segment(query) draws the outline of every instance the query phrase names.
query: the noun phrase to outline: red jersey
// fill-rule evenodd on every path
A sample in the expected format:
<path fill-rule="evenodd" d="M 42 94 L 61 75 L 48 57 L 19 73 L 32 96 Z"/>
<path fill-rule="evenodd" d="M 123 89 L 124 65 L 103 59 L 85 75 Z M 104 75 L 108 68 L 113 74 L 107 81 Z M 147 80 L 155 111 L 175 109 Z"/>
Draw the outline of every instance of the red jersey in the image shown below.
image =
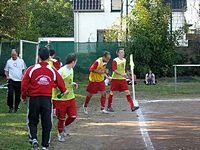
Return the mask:
<path fill-rule="evenodd" d="M 41 62 L 37 64 L 28 68 L 22 80 L 21 87 L 21 95 L 22 99 L 25 99 L 27 95 L 28 96 L 52 96 L 52 88 L 56 86 L 62 91 L 60 92 L 65 92 L 66 90 L 65 86 L 64 81 L 57 71 L 49 66 L 47 62 Z"/>

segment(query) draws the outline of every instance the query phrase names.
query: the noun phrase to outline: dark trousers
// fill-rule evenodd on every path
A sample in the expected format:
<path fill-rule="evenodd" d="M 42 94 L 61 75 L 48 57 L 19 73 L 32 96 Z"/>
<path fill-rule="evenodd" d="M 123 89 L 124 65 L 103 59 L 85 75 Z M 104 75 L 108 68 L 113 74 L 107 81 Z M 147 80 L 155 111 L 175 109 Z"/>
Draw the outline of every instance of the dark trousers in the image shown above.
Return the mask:
<path fill-rule="evenodd" d="M 21 81 L 14 81 L 10 79 L 8 81 L 8 93 L 7 100 L 7 104 L 11 110 L 12 108 L 13 110 L 13 96 L 15 92 L 15 110 L 17 110 L 19 106 L 21 99 L 20 101 L 21 89 Z"/>
<path fill-rule="evenodd" d="M 52 126 L 52 106 L 51 97 L 45 96 L 38 96 L 34 97 L 30 97 L 28 108 L 28 119 L 29 137 L 31 142 L 33 139 L 37 139 L 37 126 L 39 122 L 39 116 L 41 116 L 42 134 L 42 146 L 44 147 L 48 147 L 50 142 L 50 134 Z"/>

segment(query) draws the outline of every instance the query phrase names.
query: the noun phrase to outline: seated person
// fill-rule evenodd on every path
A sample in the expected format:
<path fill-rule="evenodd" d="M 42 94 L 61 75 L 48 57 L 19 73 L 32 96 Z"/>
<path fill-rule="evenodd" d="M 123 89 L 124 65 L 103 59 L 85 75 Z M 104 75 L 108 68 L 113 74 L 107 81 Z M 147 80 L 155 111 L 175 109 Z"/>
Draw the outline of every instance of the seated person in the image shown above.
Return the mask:
<path fill-rule="evenodd" d="M 132 85 L 132 75 L 130 71 L 128 70 L 127 69 L 126 76 L 126 80 L 128 85 Z M 136 79 L 136 75 L 134 73 L 134 84 L 136 85 L 137 84 Z"/>
<path fill-rule="evenodd" d="M 110 85 L 111 76 L 110 75 L 109 69 L 106 69 L 105 72 L 104 77 L 104 81 L 106 86 Z"/>
<path fill-rule="evenodd" d="M 155 85 L 155 77 L 154 72 L 153 74 L 151 70 L 149 70 L 149 71 L 145 76 L 145 84 L 148 85 L 153 85 L 151 84 Z"/>

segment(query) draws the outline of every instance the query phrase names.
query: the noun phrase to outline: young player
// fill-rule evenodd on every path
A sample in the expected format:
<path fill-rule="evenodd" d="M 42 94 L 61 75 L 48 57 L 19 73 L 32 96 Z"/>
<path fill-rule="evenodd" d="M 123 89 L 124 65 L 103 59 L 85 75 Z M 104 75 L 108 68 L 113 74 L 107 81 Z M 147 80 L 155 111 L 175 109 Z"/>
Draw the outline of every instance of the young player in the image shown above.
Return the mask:
<path fill-rule="evenodd" d="M 88 114 L 87 108 L 90 100 L 93 95 L 93 94 L 97 94 L 99 91 L 101 94 L 101 112 L 104 113 L 109 113 L 105 110 L 106 96 L 106 87 L 104 81 L 104 75 L 107 63 L 108 63 L 111 57 L 110 53 L 106 51 L 103 54 L 103 56 L 97 59 L 91 66 L 89 70 L 90 71 L 89 78 L 89 83 L 86 90 L 88 92 L 88 96 L 87 94 L 85 101 L 83 105 L 84 113 L 87 114 Z"/>
<path fill-rule="evenodd" d="M 76 55 L 74 54 L 69 54 L 66 58 L 66 65 L 65 65 L 58 70 L 59 74 L 61 75 L 64 80 L 66 88 L 67 88 L 69 93 L 66 95 L 60 98 L 57 97 L 58 93 L 59 95 L 59 91 L 58 89 L 54 89 L 52 99 L 53 99 L 53 103 L 56 109 L 56 114 L 58 121 L 58 141 L 62 142 L 65 141 L 64 135 L 65 136 L 68 134 L 67 127 L 68 126 L 75 120 L 77 115 L 76 104 L 75 93 L 74 95 L 73 87 L 75 86 L 76 90 L 78 87 L 78 83 L 77 85 L 74 81 L 73 83 L 73 75 L 74 77 L 73 69 L 76 64 L 77 60 Z M 67 114 L 67 119 L 66 117 Z"/>
<path fill-rule="evenodd" d="M 56 59 L 54 58 L 55 56 L 55 50 L 51 49 L 50 48 L 49 53 L 50 55 L 48 61 L 49 65 L 53 68 L 57 70 L 61 68 L 61 66 L 60 62 Z"/>
<path fill-rule="evenodd" d="M 121 92 L 125 92 L 126 93 L 126 97 L 129 104 L 131 110 L 134 111 L 138 109 L 140 107 L 134 107 L 134 106 L 130 93 L 129 88 L 128 90 L 128 85 L 126 81 L 126 75 L 125 71 L 126 63 L 126 59 L 124 57 L 125 53 L 123 48 L 121 48 L 116 51 L 118 57 L 113 60 L 112 65 L 112 72 L 113 70 L 112 78 L 110 84 L 110 93 L 108 98 L 108 102 L 107 111 L 112 112 L 114 111 L 112 107 L 113 93 L 115 91 Z"/>

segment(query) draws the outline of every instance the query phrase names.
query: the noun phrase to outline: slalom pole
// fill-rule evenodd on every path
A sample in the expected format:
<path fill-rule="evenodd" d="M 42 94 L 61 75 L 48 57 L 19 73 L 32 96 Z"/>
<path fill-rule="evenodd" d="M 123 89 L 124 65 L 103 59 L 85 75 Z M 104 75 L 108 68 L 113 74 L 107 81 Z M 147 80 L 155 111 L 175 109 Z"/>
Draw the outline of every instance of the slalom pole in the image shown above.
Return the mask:
<path fill-rule="evenodd" d="M 133 100 L 134 106 L 137 106 L 135 107 L 139 106 L 138 101 L 136 99 L 135 95 L 135 91 L 134 78 L 134 65 L 133 58 L 133 54 L 131 54 L 130 57 L 130 63 L 132 78 L 132 86 Z"/>

